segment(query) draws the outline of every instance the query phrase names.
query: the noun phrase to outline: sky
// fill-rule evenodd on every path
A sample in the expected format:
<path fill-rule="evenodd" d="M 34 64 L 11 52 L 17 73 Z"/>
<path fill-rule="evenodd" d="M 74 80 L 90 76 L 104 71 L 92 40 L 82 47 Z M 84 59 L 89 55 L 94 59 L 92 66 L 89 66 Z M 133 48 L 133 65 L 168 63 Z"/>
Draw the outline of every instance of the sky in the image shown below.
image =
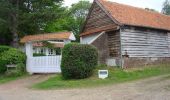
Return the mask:
<path fill-rule="evenodd" d="M 111 1 L 121 3 L 133 6 L 143 8 L 149 8 L 154 9 L 160 12 L 161 12 L 162 7 L 163 3 L 165 0 L 108 0 Z M 67 6 L 71 6 L 71 4 L 76 3 L 81 0 L 64 0 L 64 5 Z M 91 2 L 93 2 L 93 0 L 88 0 Z"/>

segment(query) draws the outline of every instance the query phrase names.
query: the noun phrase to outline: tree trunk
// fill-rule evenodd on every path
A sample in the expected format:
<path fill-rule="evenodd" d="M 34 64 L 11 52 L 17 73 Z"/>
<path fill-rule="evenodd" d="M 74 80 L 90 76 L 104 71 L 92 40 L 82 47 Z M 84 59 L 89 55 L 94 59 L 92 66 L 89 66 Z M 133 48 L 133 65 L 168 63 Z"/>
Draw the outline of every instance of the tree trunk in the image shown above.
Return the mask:
<path fill-rule="evenodd" d="M 16 30 L 15 30 L 11 31 L 11 32 L 13 36 L 11 37 L 13 37 L 12 46 L 16 48 L 20 47 L 19 46 L 19 40 L 18 42 L 19 38 L 18 40 L 18 34 Z"/>
<path fill-rule="evenodd" d="M 10 31 L 11 31 L 13 40 L 11 44 L 13 47 L 18 48 L 19 46 L 19 39 L 17 30 L 18 26 L 18 16 L 19 4 L 19 0 L 15 0 L 17 1 L 13 2 L 13 5 L 16 6 L 16 10 L 13 12 L 11 12 L 10 17 L 11 21 L 11 25 L 9 26 L 11 26 Z"/>

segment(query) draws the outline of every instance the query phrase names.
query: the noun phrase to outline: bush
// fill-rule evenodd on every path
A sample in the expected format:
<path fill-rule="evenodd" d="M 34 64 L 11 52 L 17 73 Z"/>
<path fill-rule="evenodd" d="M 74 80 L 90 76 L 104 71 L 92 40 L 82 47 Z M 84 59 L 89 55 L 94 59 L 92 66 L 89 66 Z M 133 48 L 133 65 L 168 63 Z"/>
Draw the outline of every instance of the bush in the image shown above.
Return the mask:
<path fill-rule="evenodd" d="M 62 55 L 62 59 L 61 66 L 62 74 L 65 79 L 79 79 L 86 78 L 92 75 L 92 73 L 96 66 L 98 61 L 98 56 L 97 49 L 94 47 L 90 45 L 81 44 L 71 43 L 72 44 L 68 44 L 63 48 Z"/>
<path fill-rule="evenodd" d="M 26 62 L 26 56 L 23 52 L 19 50 L 14 48 L 10 48 L 9 50 L 5 51 L 2 53 L 1 52 L 0 62 L 4 62 L 0 64 L 0 73 L 5 73 L 7 69 L 6 65 L 9 64 L 14 64 L 18 65 L 21 64 L 19 65 L 27 63 Z M 16 74 L 18 74 L 17 71 L 12 71 L 14 72 L 12 73 L 16 72 Z"/>
<path fill-rule="evenodd" d="M 7 51 L 12 47 L 6 46 L 0 46 L 0 74 L 5 73 L 7 69 L 6 65 L 7 63 L 7 61 L 3 60 L 2 60 L 1 56 L 2 58 L 2 54 L 5 54 L 3 52 Z"/>
<path fill-rule="evenodd" d="M 26 68 L 25 64 L 21 63 L 17 64 L 16 68 L 17 66 L 17 75 L 21 76 L 22 75 L 26 72 L 26 71 L 25 67 Z"/>
<path fill-rule="evenodd" d="M 4 52 L 9 50 L 11 47 L 7 46 L 0 46 L 0 54 Z"/>
<path fill-rule="evenodd" d="M 19 50 L 14 48 L 10 48 L 8 51 L 3 52 L 3 54 L 1 54 L 1 59 L 7 62 L 7 64 L 15 64 L 24 63 L 25 65 L 26 61 L 26 56 L 23 52 Z"/>
<path fill-rule="evenodd" d="M 0 60 L 0 74 L 1 74 L 5 73 L 7 69 L 6 64 L 7 62 L 1 59 Z"/>

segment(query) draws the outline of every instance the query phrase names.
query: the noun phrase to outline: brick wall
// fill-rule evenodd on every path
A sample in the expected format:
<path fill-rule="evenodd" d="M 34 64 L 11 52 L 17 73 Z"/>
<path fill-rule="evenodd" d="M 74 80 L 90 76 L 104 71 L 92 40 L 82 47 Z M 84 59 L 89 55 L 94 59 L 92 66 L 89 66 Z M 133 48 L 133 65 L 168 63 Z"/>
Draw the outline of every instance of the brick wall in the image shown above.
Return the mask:
<path fill-rule="evenodd" d="M 124 62 L 124 68 L 129 68 L 138 67 L 142 67 L 150 65 L 166 64 L 170 64 L 170 58 L 124 58 L 123 64 Z"/>

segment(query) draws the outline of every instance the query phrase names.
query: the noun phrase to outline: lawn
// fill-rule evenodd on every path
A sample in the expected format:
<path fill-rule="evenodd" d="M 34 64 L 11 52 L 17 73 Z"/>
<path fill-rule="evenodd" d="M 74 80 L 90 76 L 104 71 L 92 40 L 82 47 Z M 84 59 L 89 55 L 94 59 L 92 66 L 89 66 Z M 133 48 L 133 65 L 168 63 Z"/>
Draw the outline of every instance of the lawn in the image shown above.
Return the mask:
<path fill-rule="evenodd" d="M 106 67 L 102 68 L 103 67 L 97 68 L 97 69 L 92 77 L 86 79 L 76 80 L 64 80 L 60 74 L 47 80 L 47 81 L 42 82 L 34 85 L 33 88 L 38 89 L 59 89 L 76 88 L 94 87 L 101 86 L 110 85 L 112 84 L 125 82 L 140 79 L 155 76 L 166 74 L 170 74 L 170 66 L 166 65 L 160 65 L 158 66 L 151 66 L 143 68 L 137 69 L 131 69 L 125 70 L 117 68 L 110 68 Z M 97 75 L 97 70 L 99 69 L 108 69 L 109 71 L 109 77 L 106 79 L 99 79 Z"/>
<path fill-rule="evenodd" d="M 15 80 L 26 77 L 28 75 L 18 76 L 14 76 L 16 75 L 12 76 L 0 75 L 0 84 L 6 83 L 11 81 Z"/>

